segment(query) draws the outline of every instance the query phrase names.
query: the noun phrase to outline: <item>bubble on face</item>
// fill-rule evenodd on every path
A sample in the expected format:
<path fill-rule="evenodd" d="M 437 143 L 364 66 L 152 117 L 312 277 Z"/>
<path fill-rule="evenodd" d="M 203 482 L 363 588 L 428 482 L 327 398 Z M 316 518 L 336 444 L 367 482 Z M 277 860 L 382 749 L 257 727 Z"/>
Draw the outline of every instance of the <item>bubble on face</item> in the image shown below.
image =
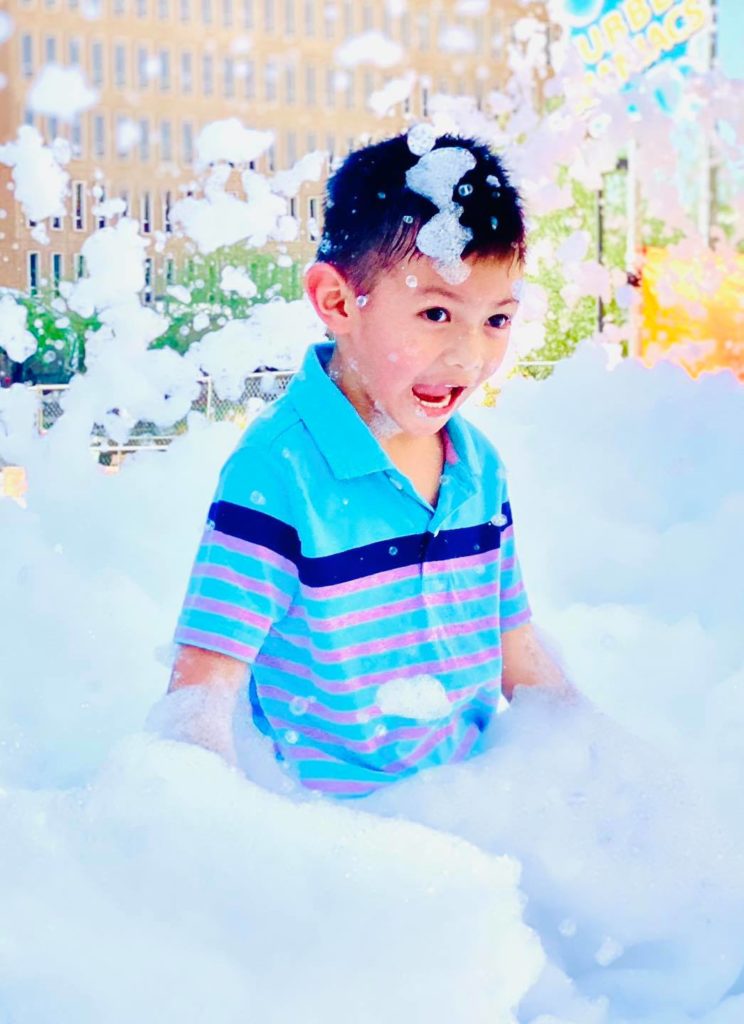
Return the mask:
<path fill-rule="evenodd" d="M 424 123 L 418 123 L 410 128 L 407 134 L 407 143 L 410 151 L 417 156 L 421 156 L 432 150 L 438 137 L 436 131 L 432 125 Z"/>
<path fill-rule="evenodd" d="M 470 274 L 470 268 L 465 262 L 458 258 L 450 262 L 435 261 L 435 268 L 442 278 L 448 283 L 454 285 L 462 284 L 467 279 Z"/>
<path fill-rule="evenodd" d="M 368 295 L 359 295 L 356 299 L 356 303 L 359 308 L 363 308 L 368 302 Z"/>
<path fill-rule="evenodd" d="M 416 288 L 418 284 L 418 280 L 415 275 L 411 274 L 406 277 L 406 282 L 407 287 L 412 288 Z"/>
<path fill-rule="evenodd" d="M 517 278 L 512 284 L 512 297 L 518 302 L 522 300 L 524 293 L 525 283 L 523 278 Z"/>

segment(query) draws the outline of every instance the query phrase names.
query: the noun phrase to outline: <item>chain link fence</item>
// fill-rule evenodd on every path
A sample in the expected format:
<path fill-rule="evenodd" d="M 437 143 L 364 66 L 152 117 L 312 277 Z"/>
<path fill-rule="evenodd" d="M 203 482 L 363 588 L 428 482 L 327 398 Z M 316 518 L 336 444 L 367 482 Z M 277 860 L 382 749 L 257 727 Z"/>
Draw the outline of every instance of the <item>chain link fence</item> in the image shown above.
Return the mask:
<path fill-rule="evenodd" d="M 201 378 L 199 395 L 193 403 L 191 411 L 200 413 L 212 421 L 235 421 L 246 425 L 264 403 L 272 401 L 284 393 L 293 375 L 292 371 L 266 371 L 251 374 L 246 377 L 242 393 L 235 401 L 220 397 L 211 378 Z M 165 448 L 173 439 L 186 431 L 188 421 L 184 418 L 165 427 L 152 421 L 140 420 L 133 424 L 124 443 L 115 440 L 108 435 L 105 426 L 98 424 L 94 427 L 91 438 L 91 448 L 97 453 L 100 462 L 107 465 L 117 465 L 125 455 L 138 450 Z M 38 385 L 33 388 L 38 397 L 37 428 L 43 434 L 50 430 L 64 413 L 63 400 L 68 385 Z M 111 410 L 114 415 L 120 410 Z"/>
<path fill-rule="evenodd" d="M 275 400 L 286 391 L 295 371 L 261 371 L 246 376 L 243 391 L 238 399 L 230 400 L 219 396 L 212 378 L 205 377 L 200 380 L 200 393 L 192 405 L 192 411 L 200 413 L 212 421 L 234 421 L 246 426 L 265 403 Z M 95 425 L 91 437 L 91 448 L 102 464 L 117 466 L 126 455 L 139 450 L 164 449 L 176 437 L 186 432 L 188 421 L 184 418 L 175 423 L 164 427 L 151 421 L 142 420 L 133 424 L 124 443 L 114 440 L 103 425 Z M 68 385 L 37 385 L 32 388 L 38 395 L 37 429 L 43 434 L 51 429 L 64 412 L 63 399 Z M 555 362 L 541 361 L 523 361 L 518 366 L 518 371 L 541 377 L 549 374 L 555 366 Z M 120 410 L 111 410 L 114 415 Z"/>

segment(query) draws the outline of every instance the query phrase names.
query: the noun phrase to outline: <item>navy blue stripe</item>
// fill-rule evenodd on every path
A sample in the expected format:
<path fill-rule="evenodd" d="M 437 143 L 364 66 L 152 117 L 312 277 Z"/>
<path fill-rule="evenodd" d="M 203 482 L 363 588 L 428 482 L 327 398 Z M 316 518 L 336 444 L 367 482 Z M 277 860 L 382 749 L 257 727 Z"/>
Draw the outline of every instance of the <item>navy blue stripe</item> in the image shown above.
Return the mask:
<path fill-rule="evenodd" d="M 216 529 L 233 537 L 266 547 L 296 564 L 300 581 L 307 586 L 318 587 L 343 583 L 371 576 L 380 572 L 435 561 L 461 558 L 500 549 L 502 531 L 512 524 L 511 508 L 508 502 L 502 506 L 502 519 L 463 528 L 391 538 L 327 556 L 311 557 L 302 555 L 299 535 L 293 527 L 264 513 L 228 502 L 221 501 L 214 504 L 210 511 L 210 521 Z"/>

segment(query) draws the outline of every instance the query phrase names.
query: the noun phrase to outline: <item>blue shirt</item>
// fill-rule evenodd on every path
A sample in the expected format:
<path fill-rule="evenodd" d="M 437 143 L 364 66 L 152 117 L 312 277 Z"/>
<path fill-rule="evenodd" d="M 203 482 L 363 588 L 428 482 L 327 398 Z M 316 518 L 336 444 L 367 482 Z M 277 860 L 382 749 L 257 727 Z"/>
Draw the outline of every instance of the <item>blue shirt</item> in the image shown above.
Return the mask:
<path fill-rule="evenodd" d="M 248 705 L 258 726 L 274 738 L 277 755 L 288 763 L 306 787 L 340 796 L 362 796 L 428 766 L 458 762 L 479 751 L 499 698 L 502 666 L 501 635 L 531 618 L 517 557 L 503 464 L 491 443 L 456 413 L 446 427 L 446 459 L 436 508 L 432 507 L 394 465 L 346 397 L 324 371 L 334 349 L 331 344 L 312 347 L 285 394 L 250 426 L 222 471 L 177 628 L 176 641 L 243 659 L 251 668 Z"/>

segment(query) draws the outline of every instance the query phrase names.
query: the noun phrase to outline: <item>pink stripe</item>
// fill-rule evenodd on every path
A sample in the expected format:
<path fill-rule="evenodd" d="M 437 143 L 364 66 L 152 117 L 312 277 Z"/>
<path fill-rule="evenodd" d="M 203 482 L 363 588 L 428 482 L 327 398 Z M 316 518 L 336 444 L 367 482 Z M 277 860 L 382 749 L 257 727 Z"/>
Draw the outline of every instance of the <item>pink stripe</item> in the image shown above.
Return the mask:
<path fill-rule="evenodd" d="M 402 674 L 401 669 L 391 669 L 360 675 L 352 680 L 336 681 L 324 679 L 318 675 L 306 664 L 279 657 L 260 655 L 257 664 L 305 679 L 323 692 L 334 694 L 350 694 L 369 686 L 378 685 L 391 679 L 400 678 Z M 448 672 L 463 671 L 483 664 L 490 660 L 499 658 L 501 654 L 500 646 L 485 648 L 473 654 L 452 657 L 406 665 L 406 675 L 431 674 L 444 674 Z"/>
<path fill-rule="evenodd" d="M 436 631 L 431 627 L 380 638 L 327 651 L 320 648 L 308 637 L 297 637 L 284 634 L 283 638 L 289 646 L 309 652 L 317 664 L 338 664 L 365 657 L 389 653 L 392 648 L 417 646 L 423 643 L 441 643 L 453 638 L 466 636 L 483 631 L 488 628 L 497 629 L 496 607 L 494 612 L 486 617 L 437 626 Z"/>
<path fill-rule="evenodd" d="M 196 595 L 188 597 L 184 603 L 184 608 L 215 614 L 225 618 L 231 618 L 250 625 L 264 633 L 267 633 L 272 623 L 272 619 L 267 616 L 262 616 L 234 603 Z"/>
<path fill-rule="evenodd" d="M 528 622 L 531 618 L 531 613 L 530 609 L 526 609 L 516 614 L 502 619 L 501 626 L 502 631 L 505 630 L 510 630 L 524 623 Z"/>
<path fill-rule="evenodd" d="M 257 654 L 257 649 L 254 645 L 250 645 L 213 633 L 203 630 L 186 627 L 181 627 L 176 630 L 175 639 L 179 643 L 215 651 L 235 657 L 239 660 L 253 663 Z"/>
<path fill-rule="evenodd" d="M 290 596 L 269 582 L 258 578 L 239 573 L 233 569 L 208 563 L 197 563 L 192 573 L 192 577 L 208 578 L 231 584 L 247 591 L 265 596 L 281 607 L 286 608 L 290 603 Z"/>
<path fill-rule="evenodd" d="M 309 699 L 306 713 L 329 723 L 362 725 L 367 724 L 359 719 L 360 714 L 378 718 L 382 715 L 381 709 L 373 704 L 349 711 L 338 711 L 331 709 L 315 700 Z M 259 697 L 273 699 L 289 705 L 295 694 L 276 686 L 264 685 L 258 685 Z"/>
<path fill-rule="evenodd" d="M 516 561 L 515 556 L 511 556 L 502 559 L 501 565 L 501 569 L 502 573 L 509 570 L 513 569 Z"/>
<path fill-rule="evenodd" d="M 522 580 L 519 581 L 501 592 L 501 601 L 505 601 L 512 600 L 524 591 L 524 585 Z"/>
<path fill-rule="evenodd" d="M 392 618 L 431 607 L 452 604 L 453 594 L 445 591 L 428 594 L 420 594 L 383 605 L 326 618 L 311 615 L 306 605 L 296 604 L 288 611 L 288 618 L 303 619 L 314 632 L 325 632 L 334 634 L 339 630 L 388 618 Z M 497 585 L 493 582 L 457 591 L 457 603 L 497 596 Z"/>
<path fill-rule="evenodd" d="M 450 722 L 435 731 L 418 747 L 410 754 L 405 757 L 386 765 L 386 771 L 398 771 L 414 767 L 445 739 L 452 735 L 457 723 Z"/>
<path fill-rule="evenodd" d="M 420 575 L 420 564 L 416 564 L 383 571 L 369 576 L 358 578 L 342 583 L 316 587 L 312 587 L 306 584 L 300 584 L 301 592 L 310 599 L 325 600 L 342 597 L 346 597 L 357 592 L 416 578 Z"/>
<path fill-rule="evenodd" d="M 266 563 L 282 571 L 295 576 L 297 575 L 297 568 L 292 562 L 268 548 L 261 545 L 239 539 L 215 530 L 211 534 L 208 546 L 216 546 Z"/>
<path fill-rule="evenodd" d="M 303 738 L 335 746 L 341 746 L 359 753 L 375 753 L 382 747 L 400 742 L 422 740 L 430 733 L 429 726 L 406 726 L 390 730 L 382 735 L 371 737 L 361 740 L 355 740 L 312 726 L 296 720 L 290 721 L 269 715 L 269 721 L 278 738 L 281 738 L 281 731 L 291 730 L 299 734 Z M 281 746 L 286 746 L 286 740 Z"/>
<path fill-rule="evenodd" d="M 453 755 L 450 763 L 457 763 L 466 759 L 471 752 L 481 733 L 477 726 L 470 725 L 463 739 Z"/>

